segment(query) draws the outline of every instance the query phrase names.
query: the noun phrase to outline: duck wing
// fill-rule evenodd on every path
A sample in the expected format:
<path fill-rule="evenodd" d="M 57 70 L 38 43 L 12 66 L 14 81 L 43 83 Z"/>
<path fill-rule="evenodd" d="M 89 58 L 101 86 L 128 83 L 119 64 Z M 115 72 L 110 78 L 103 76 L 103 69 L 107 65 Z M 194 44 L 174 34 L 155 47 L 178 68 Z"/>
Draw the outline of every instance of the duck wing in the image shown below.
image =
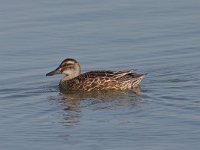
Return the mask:
<path fill-rule="evenodd" d="M 107 77 L 116 79 L 126 75 L 134 73 L 134 70 L 119 71 L 102 70 L 98 71 L 92 71 L 85 73 L 86 76 L 90 78 L 101 77 Z"/>

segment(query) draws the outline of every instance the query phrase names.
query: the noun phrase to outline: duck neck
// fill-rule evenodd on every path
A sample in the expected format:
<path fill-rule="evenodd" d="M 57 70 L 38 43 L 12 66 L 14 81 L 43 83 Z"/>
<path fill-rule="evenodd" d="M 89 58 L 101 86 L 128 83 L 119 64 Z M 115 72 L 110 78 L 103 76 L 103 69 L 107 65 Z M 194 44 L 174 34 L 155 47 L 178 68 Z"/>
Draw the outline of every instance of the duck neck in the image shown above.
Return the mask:
<path fill-rule="evenodd" d="M 65 81 L 70 80 L 78 76 L 79 75 L 65 75 L 62 79 L 62 81 Z"/>

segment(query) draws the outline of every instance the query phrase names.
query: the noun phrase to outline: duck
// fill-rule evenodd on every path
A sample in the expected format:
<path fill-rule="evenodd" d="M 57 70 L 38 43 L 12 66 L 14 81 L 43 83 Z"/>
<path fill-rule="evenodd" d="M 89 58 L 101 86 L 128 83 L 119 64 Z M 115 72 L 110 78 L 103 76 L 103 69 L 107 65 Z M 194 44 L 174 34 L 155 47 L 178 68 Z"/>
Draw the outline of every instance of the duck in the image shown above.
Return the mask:
<path fill-rule="evenodd" d="M 138 86 L 144 78 L 145 74 L 139 74 L 137 73 L 133 70 L 119 71 L 103 70 L 89 71 L 91 72 L 82 73 L 80 63 L 76 60 L 72 58 L 68 58 L 64 60 L 63 60 L 59 66 L 54 70 L 46 74 L 46 76 L 52 76 L 56 74 L 64 74 L 64 76 L 60 81 L 59 86 L 61 90 L 66 92 L 73 91 L 89 91 L 87 92 L 94 91 L 105 91 L 109 90 L 120 91 L 130 90 Z"/>

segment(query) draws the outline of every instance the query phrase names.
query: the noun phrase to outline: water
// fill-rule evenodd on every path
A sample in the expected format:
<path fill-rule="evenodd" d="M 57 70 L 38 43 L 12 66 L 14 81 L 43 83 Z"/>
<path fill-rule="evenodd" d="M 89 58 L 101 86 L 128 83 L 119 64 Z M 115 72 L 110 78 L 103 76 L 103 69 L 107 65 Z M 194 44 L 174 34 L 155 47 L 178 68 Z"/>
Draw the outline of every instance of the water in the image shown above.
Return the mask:
<path fill-rule="evenodd" d="M 200 80 L 200 60 L 200 2 L 196 0 L 161 1 L 155 0 L 117 0 L 103 1 L 89 0 L 83 1 L 79 0 L 73 1 L 55 0 L 43 1 L 36 0 L 34 1 L 21 0 L 17 1 L 1 1 L 0 10 L 0 103 L 0 148 L 8 150 L 37 149 L 50 149 L 54 150 L 73 149 L 89 150 L 98 149 L 126 149 L 148 149 L 152 150 L 163 149 L 200 149 L 200 102 L 199 98 Z M 87 71 L 100 69 L 123 70 L 137 68 L 139 73 L 148 73 L 141 85 L 142 92 L 138 95 L 126 94 L 106 95 L 102 97 L 94 96 L 82 96 L 78 98 L 73 95 L 65 95 L 59 92 L 57 85 L 61 76 L 45 77 L 46 73 L 55 68 L 63 59 L 68 57 L 75 58 L 81 62 L 82 70 Z"/>

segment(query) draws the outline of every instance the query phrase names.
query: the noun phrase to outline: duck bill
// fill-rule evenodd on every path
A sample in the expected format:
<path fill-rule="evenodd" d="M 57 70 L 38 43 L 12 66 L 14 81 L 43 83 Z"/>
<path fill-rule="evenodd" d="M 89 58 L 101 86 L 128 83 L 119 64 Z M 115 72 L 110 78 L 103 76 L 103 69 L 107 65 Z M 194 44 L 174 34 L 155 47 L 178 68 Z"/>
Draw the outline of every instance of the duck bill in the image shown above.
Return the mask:
<path fill-rule="evenodd" d="M 58 68 L 46 74 L 46 76 L 52 76 L 56 74 L 61 74 L 61 72 L 60 68 Z"/>

